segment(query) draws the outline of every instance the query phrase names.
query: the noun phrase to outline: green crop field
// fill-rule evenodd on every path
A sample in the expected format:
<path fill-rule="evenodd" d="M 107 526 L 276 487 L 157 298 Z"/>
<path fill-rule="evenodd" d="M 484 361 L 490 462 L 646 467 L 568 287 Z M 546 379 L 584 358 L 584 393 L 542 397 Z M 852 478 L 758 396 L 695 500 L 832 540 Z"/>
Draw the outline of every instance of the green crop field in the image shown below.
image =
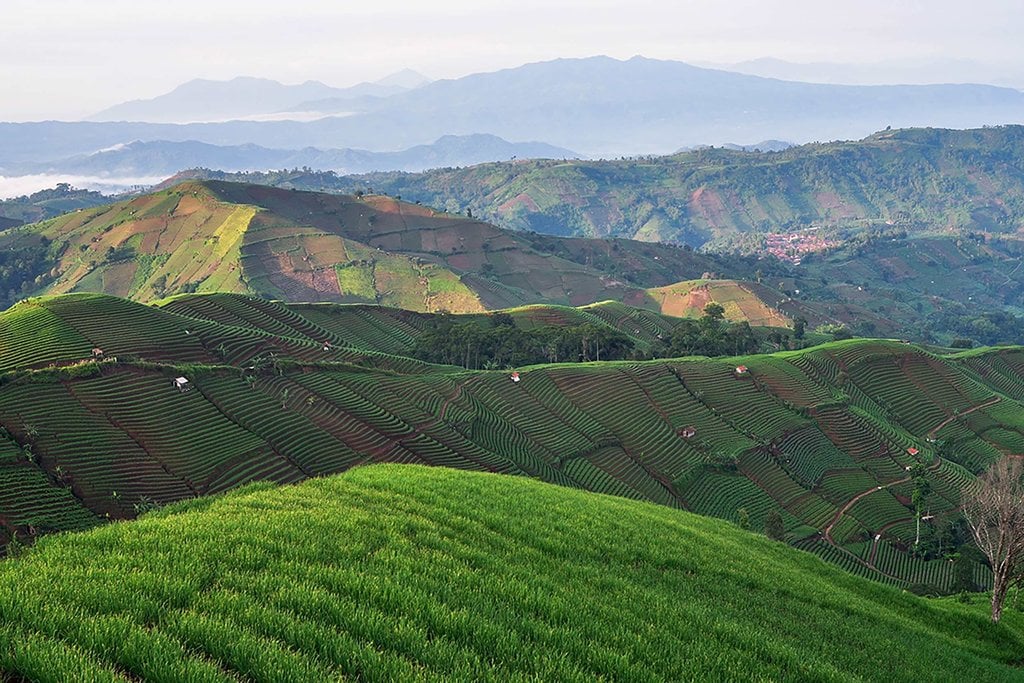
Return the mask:
<path fill-rule="evenodd" d="M 0 495 L 0 545 L 137 515 L 140 510 L 257 481 L 288 483 L 377 462 L 416 463 L 518 475 L 734 520 L 742 507 L 756 530 L 773 510 L 783 515 L 786 541 L 878 581 L 904 587 L 919 584 L 943 593 L 957 589 L 953 563 L 935 561 L 952 549 L 960 492 L 988 463 L 1024 444 L 1024 390 L 1017 379 L 1024 370 L 1024 353 L 1016 346 L 942 356 L 893 340 L 849 340 L 796 351 L 739 358 L 694 358 L 543 365 L 518 368 L 520 382 L 511 381 L 510 370 L 474 371 L 409 358 L 419 335 L 432 324 L 430 315 L 377 306 L 325 304 L 290 305 L 233 294 L 181 295 L 151 307 L 101 294 L 78 294 L 27 300 L 0 316 L 0 434 L 9 446 L 0 471 L 11 486 Z M 549 324 L 614 324 L 642 342 L 658 335 L 668 318 L 618 304 L 602 304 L 578 309 L 536 306 L 510 310 L 507 317 L 523 329 Z M 915 487 L 926 485 L 925 555 L 910 553 L 916 532 L 910 500 Z M 459 317 L 490 328 L 486 314 Z M 185 376 L 191 391 L 180 392 L 171 381 Z M 977 587 L 990 580 L 979 564 Z"/>
<path fill-rule="evenodd" d="M 390 465 L 354 469 L 346 474 L 285 487 L 258 485 L 231 494 L 178 504 L 129 523 L 46 539 L 20 556 L 0 564 L 0 678 L 40 680 L 310 681 L 315 680 L 947 680 L 1021 681 L 1024 617 L 1011 610 L 997 626 L 988 622 L 983 605 L 929 600 L 847 574 L 811 556 L 722 522 L 659 506 L 575 491 L 530 480 L 433 468 Z"/>

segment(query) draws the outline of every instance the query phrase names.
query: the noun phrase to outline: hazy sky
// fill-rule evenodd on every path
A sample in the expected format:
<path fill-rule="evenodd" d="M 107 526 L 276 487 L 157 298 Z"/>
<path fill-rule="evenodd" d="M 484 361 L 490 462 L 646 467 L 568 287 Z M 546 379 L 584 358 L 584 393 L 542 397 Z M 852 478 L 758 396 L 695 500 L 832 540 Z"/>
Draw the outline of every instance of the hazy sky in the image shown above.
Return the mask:
<path fill-rule="evenodd" d="M 604 54 L 622 59 L 635 55 L 686 61 L 729 63 L 770 56 L 796 62 L 873 63 L 892 59 L 925 63 L 969 59 L 1005 73 L 1024 72 L 1024 3 L 1019 0 L 629 0 L 513 0 L 365 0 L 361 2 L 321 0 L 178 0 L 160 3 L 137 0 L 1 0 L 0 11 L 0 120 L 76 119 L 122 101 L 157 96 L 194 77 L 225 79 L 241 75 L 267 77 L 290 83 L 313 79 L 337 86 L 377 79 L 408 66 L 433 78 L 448 78 L 560 57 L 580 57 Z"/>

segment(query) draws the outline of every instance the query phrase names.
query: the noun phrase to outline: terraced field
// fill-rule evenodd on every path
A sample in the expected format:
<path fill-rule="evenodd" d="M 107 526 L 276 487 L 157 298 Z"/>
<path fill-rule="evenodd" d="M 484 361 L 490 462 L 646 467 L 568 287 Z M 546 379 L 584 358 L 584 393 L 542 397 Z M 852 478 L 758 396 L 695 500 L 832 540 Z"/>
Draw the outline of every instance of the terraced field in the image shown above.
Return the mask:
<path fill-rule="evenodd" d="M 784 310 L 783 305 L 792 300 L 758 283 L 727 280 L 692 280 L 650 290 L 649 294 L 663 313 L 679 317 L 699 317 L 707 304 L 713 302 L 722 305 L 727 319 L 736 321 L 747 320 L 751 325 L 762 326 L 787 327 L 792 326 L 792 318 L 803 313 L 810 320 L 818 320 L 820 314 L 807 310 Z"/>
<path fill-rule="evenodd" d="M 874 579 L 900 586 L 923 582 L 945 591 L 954 585 L 952 565 L 914 557 L 910 470 L 920 464 L 928 484 L 926 531 L 937 533 L 955 516 L 961 490 L 989 462 L 1024 445 L 1024 411 L 1018 377 L 1024 370 L 1024 351 L 1013 347 L 941 357 L 898 341 L 850 340 L 801 351 L 734 359 L 687 358 L 658 361 L 551 365 L 520 368 L 518 383 L 506 371 L 473 371 L 424 363 L 403 356 L 428 320 L 424 315 L 374 306 L 286 305 L 232 294 L 178 296 L 154 307 L 96 294 L 28 300 L 0 316 L 0 466 L 0 543 L 135 515 L 140 510 L 257 481 L 293 482 L 373 462 L 418 463 L 525 476 L 735 520 L 742 508 L 756 530 L 771 510 L 782 512 L 787 541 Z M 664 319 L 614 303 L 582 309 L 534 308 L 511 311 L 518 324 L 586 318 L 656 335 Z M 171 380 L 185 376 L 189 391 L 180 391 Z"/>
<path fill-rule="evenodd" d="M 612 299 L 652 307 L 644 289 L 694 277 L 707 270 L 719 270 L 716 259 L 664 245 L 641 244 L 625 240 L 589 240 L 532 236 L 384 196 L 355 196 L 300 192 L 239 183 L 189 181 L 164 190 L 112 204 L 81 210 L 38 223 L 0 231 L 0 250 L 47 247 L 47 262 L 38 279 L 25 283 L 33 294 L 100 292 L 147 302 L 186 292 L 233 292 L 297 302 L 367 303 L 421 311 L 475 312 L 535 303 L 579 305 Z"/>

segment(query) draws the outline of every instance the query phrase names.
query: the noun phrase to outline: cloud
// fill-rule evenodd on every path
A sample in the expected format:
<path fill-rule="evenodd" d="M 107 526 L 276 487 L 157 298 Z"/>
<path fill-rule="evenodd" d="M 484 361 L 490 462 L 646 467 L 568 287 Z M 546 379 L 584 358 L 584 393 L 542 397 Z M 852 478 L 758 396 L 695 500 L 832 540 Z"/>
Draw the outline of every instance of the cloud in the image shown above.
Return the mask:
<path fill-rule="evenodd" d="M 29 175 L 9 177 L 0 176 L 0 199 L 7 199 L 30 194 L 40 190 L 52 188 L 61 183 L 67 183 L 76 188 L 94 190 L 109 194 L 119 193 L 137 186 L 151 186 L 161 182 L 166 178 L 160 177 L 141 177 L 133 178 L 82 176 L 75 175 Z"/>

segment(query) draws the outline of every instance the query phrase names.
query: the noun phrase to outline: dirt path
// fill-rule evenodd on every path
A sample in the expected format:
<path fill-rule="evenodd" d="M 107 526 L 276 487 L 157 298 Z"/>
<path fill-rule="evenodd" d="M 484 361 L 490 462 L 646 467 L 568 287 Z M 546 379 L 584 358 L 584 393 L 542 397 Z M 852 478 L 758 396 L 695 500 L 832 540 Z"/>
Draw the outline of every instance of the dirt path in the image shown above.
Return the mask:
<path fill-rule="evenodd" d="M 847 511 L 860 500 L 873 493 L 900 484 L 908 482 L 913 478 L 909 476 L 902 479 L 883 485 L 879 485 L 858 494 L 844 504 L 823 530 L 823 535 L 828 542 L 838 547 L 831 535 L 832 531 Z M 988 401 L 973 407 L 968 410 L 948 418 L 927 433 L 928 439 L 934 439 L 938 431 L 953 421 L 968 414 L 995 404 L 1000 401 L 1002 397 L 996 396 Z M 872 564 L 879 538 L 882 532 L 896 522 L 883 527 L 876 534 L 873 547 L 871 552 Z M 941 458 L 936 456 L 935 461 L 928 469 L 932 471 L 937 470 L 941 463 Z"/>
<path fill-rule="evenodd" d="M 934 439 L 938 431 L 957 419 L 964 416 L 986 407 L 993 405 L 1001 400 L 1001 397 L 997 396 L 986 402 L 973 407 L 963 412 L 950 417 L 928 432 L 927 437 L 930 439 Z"/>
<path fill-rule="evenodd" d="M 875 567 L 875 562 L 877 555 L 877 551 L 880 540 L 883 534 L 889 529 L 901 523 L 909 521 L 913 521 L 914 517 L 891 521 L 879 529 L 874 536 L 871 549 L 867 561 L 870 566 Z"/>
<path fill-rule="evenodd" d="M 838 547 L 838 544 L 832 539 L 831 533 L 842 517 L 849 509 L 859 501 L 871 494 L 888 488 L 892 486 L 908 482 L 913 478 L 909 476 L 902 479 L 894 481 L 884 485 L 879 485 L 858 494 L 848 501 L 839 510 L 823 531 L 823 535 L 828 542 Z"/>
<path fill-rule="evenodd" d="M 828 542 L 839 547 L 834 541 L 831 536 L 831 532 L 845 513 L 855 504 L 860 500 L 871 494 L 893 486 L 911 481 L 913 477 L 908 476 L 901 479 L 873 487 L 855 496 L 843 505 L 823 531 L 824 536 Z M 935 461 L 932 465 L 928 467 L 928 471 L 936 471 L 941 464 L 941 458 L 936 456 Z"/>

